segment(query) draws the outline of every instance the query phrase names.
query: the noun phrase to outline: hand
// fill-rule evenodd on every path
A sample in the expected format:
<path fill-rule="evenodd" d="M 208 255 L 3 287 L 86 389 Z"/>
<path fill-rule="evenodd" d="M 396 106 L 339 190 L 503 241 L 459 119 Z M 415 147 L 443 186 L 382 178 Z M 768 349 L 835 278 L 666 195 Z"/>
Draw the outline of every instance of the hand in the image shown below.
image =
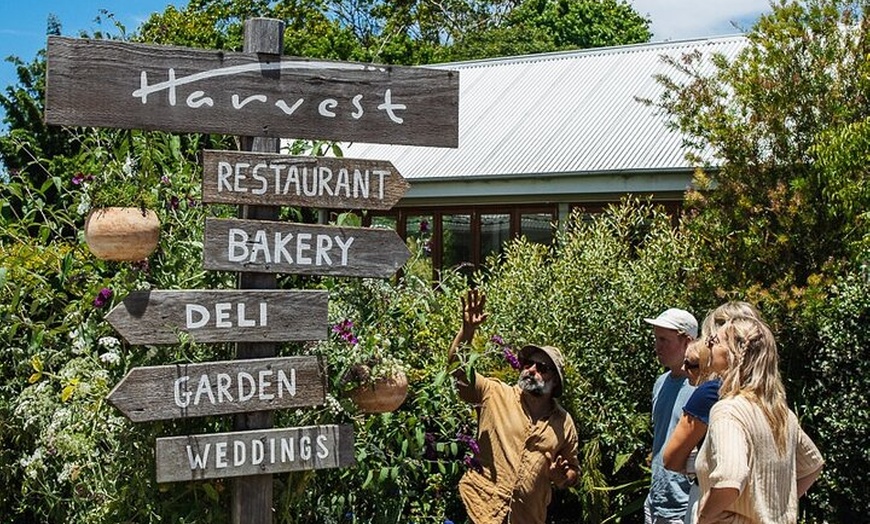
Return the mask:
<path fill-rule="evenodd" d="M 463 314 L 462 325 L 462 330 L 466 337 L 472 337 L 477 328 L 487 319 L 488 314 L 484 312 L 486 300 L 485 294 L 477 289 L 471 289 L 466 294 L 466 296 L 461 298 Z"/>
<path fill-rule="evenodd" d="M 577 477 L 577 472 L 573 469 L 568 461 L 560 455 L 554 458 L 548 450 L 544 455 L 550 463 L 548 474 L 550 480 L 556 487 L 561 488 L 573 485 L 576 481 Z"/>

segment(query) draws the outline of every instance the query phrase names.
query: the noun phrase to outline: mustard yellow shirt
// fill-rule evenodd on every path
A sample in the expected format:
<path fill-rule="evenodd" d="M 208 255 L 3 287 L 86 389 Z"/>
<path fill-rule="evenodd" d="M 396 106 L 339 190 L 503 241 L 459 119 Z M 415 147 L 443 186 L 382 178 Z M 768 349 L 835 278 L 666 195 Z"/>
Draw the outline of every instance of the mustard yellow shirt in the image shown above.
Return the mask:
<path fill-rule="evenodd" d="M 554 400 L 552 410 L 541 419 L 533 420 L 521 399 L 521 388 L 476 374 L 473 385 L 457 384 L 460 395 L 465 401 L 475 404 L 478 412 L 478 439 L 482 472 L 468 470 L 459 482 L 459 492 L 471 520 L 476 524 L 504 524 L 506 517 L 511 523 L 524 524 L 545 523 L 546 509 L 551 500 L 551 486 L 548 473 L 550 464 L 544 454 L 548 450 L 554 458 L 560 455 L 568 461 L 575 470 L 579 470 L 577 431 L 571 416 Z"/>

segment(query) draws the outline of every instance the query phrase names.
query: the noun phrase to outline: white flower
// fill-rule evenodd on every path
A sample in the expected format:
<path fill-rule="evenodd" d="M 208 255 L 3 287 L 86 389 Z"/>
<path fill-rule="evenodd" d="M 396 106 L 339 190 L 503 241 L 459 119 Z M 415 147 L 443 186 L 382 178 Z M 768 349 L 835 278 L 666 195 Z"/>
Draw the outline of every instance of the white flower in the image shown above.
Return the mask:
<path fill-rule="evenodd" d="M 128 154 L 122 167 L 122 172 L 125 177 L 129 178 L 133 176 L 135 166 L 135 162 L 132 157 L 132 156 Z"/>
<path fill-rule="evenodd" d="M 102 362 L 111 365 L 117 365 L 120 361 L 120 356 L 114 352 L 110 351 L 102 354 L 99 357 Z"/>
<path fill-rule="evenodd" d="M 98 345 L 108 350 L 112 350 L 120 347 L 120 341 L 116 337 L 108 336 L 103 336 L 98 341 Z"/>

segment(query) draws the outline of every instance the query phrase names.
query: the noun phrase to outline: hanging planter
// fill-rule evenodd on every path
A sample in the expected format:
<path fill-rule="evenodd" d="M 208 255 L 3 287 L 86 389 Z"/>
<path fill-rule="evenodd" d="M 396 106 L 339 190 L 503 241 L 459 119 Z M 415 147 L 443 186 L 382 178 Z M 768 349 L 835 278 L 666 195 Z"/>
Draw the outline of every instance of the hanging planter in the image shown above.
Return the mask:
<path fill-rule="evenodd" d="M 397 371 L 391 376 L 377 379 L 371 383 L 360 385 L 351 390 L 348 395 L 361 412 L 368 413 L 383 413 L 393 411 L 399 408 L 406 398 L 408 390 L 408 383 L 406 375 L 401 371 Z"/>
<path fill-rule="evenodd" d="M 85 240 L 91 252 L 99 259 L 117 261 L 139 261 L 147 258 L 157 248 L 159 237 L 159 219 L 153 210 L 135 207 L 108 207 L 93 209 L 89 214 L 85 223 Z"/>

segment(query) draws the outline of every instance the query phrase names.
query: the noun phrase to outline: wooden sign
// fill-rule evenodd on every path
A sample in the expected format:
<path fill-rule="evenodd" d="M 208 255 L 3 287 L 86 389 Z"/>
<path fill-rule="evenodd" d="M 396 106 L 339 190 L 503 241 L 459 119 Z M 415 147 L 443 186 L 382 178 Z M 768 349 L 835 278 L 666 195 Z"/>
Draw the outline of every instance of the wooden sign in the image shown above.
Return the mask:
<path fill-rule="evenodd" d="M 388 278 L 395 273 L 411 255 L 407 247 L 395 231 L 390 229 L 360 228 L 250 220 L 207 218 L 205 228 L 204 269 L 249 272 Z"/>
<path fill-rule="evenodd" d="M 363 142 L 451 147 L 458 147 L 458 97 L 459 77 L 457 71 L 283 57 L 273 55 L 150 45 L 108 40 L 75 39 L 53 36 L 48 39 L 45 118 L 48 124 L 211 133 L 283 138 L 291 137 Z"/>
<path fill-rule="evenodd" d="M 389 161 L 303 156 L 290 156 L 277 154 L 205 150 L 203 154 L 203 181 L 202 202 L 217 203 L 345 209 L 391 209 L 407 191 L 410 186 Z"/>
<path fill-rule="evenodd" d="M 228 433 L 161 438 L 156 440 L 156 475 L 158 483 L 267 474 L 304 470 L 346 467 L 354 463 L 353 425 L 324 425 L 292 428 L 254 430 Z"/>
<path fill-rule="evenodd" d="M 107 400 L 134 422 L 139 422 L 271 410 L 325 404 L 326 378 L 324 365 L 318 357 L 307 356 L 226 361 L 195 364 L 181 364 L 133 368 L 108 395 Z"/>
<path fill-rule="evenodd" d="M 328 318 L 327 314 L 328 292 L 309 290 L 196 290 L 169 291 L 154 290 L 132 292 L 105 317 L 109 322 L 129 344 L 174 344 L 179 342 L 179 335 L 184 332 L 198 342 L 271 342 L 324 340 L 327 335 Z"/>

